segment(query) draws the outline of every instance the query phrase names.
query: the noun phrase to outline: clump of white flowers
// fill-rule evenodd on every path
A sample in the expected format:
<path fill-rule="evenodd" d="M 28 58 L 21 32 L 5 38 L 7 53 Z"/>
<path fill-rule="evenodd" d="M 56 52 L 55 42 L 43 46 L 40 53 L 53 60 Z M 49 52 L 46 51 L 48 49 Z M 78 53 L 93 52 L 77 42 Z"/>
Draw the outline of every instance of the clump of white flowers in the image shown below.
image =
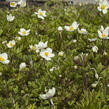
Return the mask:
<path fill-rule="evenodd" d="M 9 14 L 8 16 L 7 14 L 7 21 L 12 22 L 15 18 L 16 17 L 11 15 L 13 14 Z"/>
<path fill-rule="evenodd" d="M 41 11 L 43 10 L 39 9 L 38 12 L 34 12 L 34 14 L 35 14 L 39 17 L 37 18 L 44 19 L 46 16 L 46 11 Z"/>
<path fill-rule="evenodd" d="M 9 62 L 7 53 L 3 53 L 1 54 L 0 55 L 0 62 L 4 64 L 8 64 L 10 61 Z"/>
<path fill-rule="evenodd" d="M 67 26 L 65 26 L 65 28 L 66 30 L 71 32 L 77 29 L 79 25 L 79 23 L 78 25 L 76 21 L 75 21 L 71 24 L 73 25 Z"/>
<path fill-rule="evenodd" d="M 92 49 L 93 52 L 97 53 L 98 51 L 98 47 L 97 46 L 93 46 Z"/>
<path fill-rule="evenodd" d="M 9 43 L 7 45 L 8 48 L 12 48 L 16 43 L 15 40 L 11 40 L 13 41 L 9 41 Z"/>
<path fill-rule="evenodd" d="M 104 28 L 101 24 L 101 28 L 102 29 L 98 30 L 98 34 L 99 38 L 104 39 L 109 39 L 108 34 L 109 36 L 109 27 L 106 27 L 104 30 Z"/>
<path fill-rule="evenodd" d="M 22 27 L 18 33 L 19 35 L 24 36 L 28 36 L 30 33 L 30 29 L 27 30 L 23 28 Z"/>
<path fill-rule="evenodd" d="M 101 12 L 103 12 L 103 14 L 106 14 L 108 9 L 109 9 L 109 4 L 108 0 L 101 0 L 99 3 L 98 10 Z"/>

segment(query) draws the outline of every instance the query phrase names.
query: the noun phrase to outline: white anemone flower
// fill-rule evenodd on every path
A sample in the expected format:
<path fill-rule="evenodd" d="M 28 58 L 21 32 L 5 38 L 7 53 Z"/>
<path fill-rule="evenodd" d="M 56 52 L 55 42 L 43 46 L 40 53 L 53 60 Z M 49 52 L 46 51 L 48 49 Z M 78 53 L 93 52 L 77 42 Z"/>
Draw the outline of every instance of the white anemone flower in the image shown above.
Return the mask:
<path fill-rule="evenodd" d="M 38 12 L 34 12 L 38 17 L 39 18 L 44 19 L 45 16 L 46 18 L 46 11 L 41 11 L 43 10 L 39 9 Z"/>
<path fill-rule="evenodd" d="M 17 5 L 17 3 L 15 2 L 10 2 L 10 7 L 16 7 Z"/>
<path fill-rule="evenodd" d="M 65 28 L 66 30 L 71 32 L 77 29 L 79 25 L 79 23 L 78 25 L 76 21 L 75 21 L 71 24 L 73 25 L 67 26 L 65 26 Z"/>
<path fill-rule="evenodd" d="M 87 30 L 83 28 L 81 29 L 78 28 L 78 32 L 81 34 L 88 34 Z"/>
<path fill-rule="evenodd" d="M 60 32 L 64 29 L 60 26 L 58 28 L 59 33 Z"/>
<path fill-rule="evenodd" d="M 9 14 L 8 16 L 7 14 L 7 21 L 12 22 L 15 18 L 16 17 L 11 15 L 13 14 Z"/>
<path fill-rule="evenodd" d="M 63 50 L 62 52 L 61 50 L 58 54 L 58 56 L 63 56 L 64 54 Z"/>
<path fill-rule="evenodd" d="M 36 51 L 36 46 L 30 45 L 30 47 L 29 45 L 30 49 L 34 51 L 35 49 Z"/>
<path fill-rule="evenodd" d="M 24 36 L 28 36 L 30 33 L 30 29 L 27 30 L 23 28 L 22 27 L 18 33 L 19 35 Z"/>
<path fill-rule="evenodd" d="M 47 49 L 42 49 L 40 53 L 40 56 L 49 61 L 50 59 L 51 61 L 51 58 L 55 56 L 52 52 L 52 49 L 50 48 L 45 48 Z"/>
<path fill-rule="evenodd" d="M 46 43 L 40 41 L 39 44 L 37 44 L 35 45 L 37 49 L 43 49 L 47 48 L 48 41 L 44 42 Z"/>
<path fill-rule="evenodd" d="M 99 38 L 104 39 L 109 39 L 108 34 L 109 36 L 109 30 L 106 28 L 105 30 L 103 26 L 102 25 L 100 30 L 98 30 L 98 34 Z"/>
<path fill-rule="evenodd" d="M 54 87 L 52 89 L 48 89 L 50 90 L 45 94 L 40 94 L 40 97 L 45 100 L 47 99 L 51 99 L 55 94 L 55 90 L 56 91 Z"/>
<path fill-rule="evenodd" d="M 88 38 L 89 41 L 92 42 L 96 41 L 98 39 L 96 38 L 91 38 L 93 39 Z"/>
<path fill-rule="evenodd" d="M 25 62 L 22 62 L 19 66 L 20 71 L 21 70 L 25 68 L 27 67 L 25 66 L 27 66 Z"/>
<path fill-rule="evenodd" d="M 93 52 L 97 53 L 98 51 L 98 47 L 97 46 L 93 46 L 92 49 Z"/>
<path fill-rule="evenodd" d="M 107 0 L 103 0 L 99 2 L 98 10 L 102 12 L 104 13 L 102 14 L 106 14 L 108 9 L 109 9 L 109 2 Z"/>
<path fill-rule="evenodd" d="M 9 43 L 7 45 L 8 48 L 12 48 L 16 43 L 15 40 L 11 40 L 13 41 L 9 41 Z"/>
<path fill-rule="evenodd" d="M 1 54 L 0 55 L 0 62 L 4 64 L 8 64 L 10 61 L 9 62 L 7 53 L 3 53 Z"/>
<path fill-rule="evenodd" d="M 18 3 L 19 6 L 20 4 L 20 7 L 26 7 L 26 0 L 20 0 Z"/>

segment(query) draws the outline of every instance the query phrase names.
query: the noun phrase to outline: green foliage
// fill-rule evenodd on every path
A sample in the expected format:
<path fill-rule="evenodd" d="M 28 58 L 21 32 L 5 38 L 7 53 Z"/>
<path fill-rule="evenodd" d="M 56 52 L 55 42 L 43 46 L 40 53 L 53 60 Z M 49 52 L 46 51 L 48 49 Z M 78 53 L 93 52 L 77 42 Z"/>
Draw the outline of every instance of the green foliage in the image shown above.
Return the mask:
<path fill-rule="evenodd" d="M 42 100 L 39 96 L 39 94 L 44 93 L 46 87 L 48 89 L 54 87 L 56 88 L 56 93 L 53 99 L 54 104 L 56 109 L 109 109 L 109 87 L 106 85 L 109 84 L 109 44 L 107 39 L 103 44 L 102 39 L 99 39 L 97 31 L 101 25 L 105 26 L 109 26 L 109 13 L 103 16 L 102 13 L 99 13 L 96 5 L 78 6 L 70 6 L 66 7 L 66 6 L 56 4 L 52 7 L 48 7 L 46 6 L 42 8 L 47 11 L 47 16 L 44 20 L 38 19 L 34 12 L 38 10 L 41 7 L 35 7 L 29 8 L 29 7 L 22 9 L 23 8 L 8 10 L 0 10 L 0 53 L 6 52 L 9 57 L 10 63 L 7 65 L 0 63 L 0 71 L 2 74 L 0 77 L 0 109 L 50 109 L 50 105 L 48 100 Z M 53 49 L 55 56 L 50 62 L 45 60 L 35 52 L 30 50 L 29 45 L 38 44 L 39 41 L 44 41 L 42 42 L 48 41 L 48 46 Z M 80 27 L 86 28 L 89 33 L 88 35 L 81 35 L 76 31 L 72 33 L 65 30 L 62 31 L 61 35 L 63 36 L 61 40 L 60 35 L 58 28 L 60 26 L 64 27 L 65 25 L 69 25 L 73 23 L 73 21 L 77 21 L 80 25 Z M 20 28 L 31 29 L 31 35 L 24 37 L 22 36 L 20 41 L 17 41 L 16 45 L 11 49 L 7 48 L 6 44 L 1 43 L 6 40 L 9 41 L 14 39 L 19 36 L 18 31 L 19 33 Z M 99 83 L 95 89 L 90 85 L 96 81 L 97 81 L 95 77 L 95 72 L 90 68 L 96 68 L 98 75 L 103 78 L 100 79 Z M 12 22 L 7 22 L 6 15 L 9 13 L 13 13 L 11 14 L 15 16 L 15 20 Z M 25 62 L 28 66 L 26 68 L 20 71 L 19 66 L 21 62 Z M 99 48 L 98 53 L 92 52 L 92 48 L 95 44 Z M 87 38 L 97 38 L 96 42 L 90 42 Z M 84 55 L 84 61 L 83 62 L 80 56 L 81 53 L 88 54 L 88 56 Z M 57 55 L 60 51 L 64 51 L 64 56 L 61 57 Z M 74 57 L 79 55 L 78 61 L 74 62 Z M 52 72 L 49 71 L 53 67 L 57 68 Z M 73 43 L 73 39 L 77 39 L 77 43 Z M 107 55 L 103 55 L 104 49 L 107 53 Z M 36 36 L 35 32 L 39 33 Z M 31 65 L 31 59 L 33 63 Z M 74 69 L 76 65 L 77 69 Z"/>

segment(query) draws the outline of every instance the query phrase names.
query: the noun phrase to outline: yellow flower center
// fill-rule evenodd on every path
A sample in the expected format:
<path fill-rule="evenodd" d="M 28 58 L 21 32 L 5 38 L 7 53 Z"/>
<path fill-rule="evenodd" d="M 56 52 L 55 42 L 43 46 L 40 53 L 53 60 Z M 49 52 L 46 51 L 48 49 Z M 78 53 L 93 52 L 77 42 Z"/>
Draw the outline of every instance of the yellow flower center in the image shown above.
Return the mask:
<path fill-rule="evenodd" d="M 45 52 L 45 56 L 48 56 L 48 52 Z"/>
<path fill-rule="evenodd" d="M 15 3 L 13 2 L 9 5 L 15 6 Z"/>
<path fill-rule="evenodd" d="M 106 35 L 104 34 L 100 35 L 104 38 Z"/>
<path fill-rule="evenodd" d="M 41 16 L 44 14 L 41 12 L 38 14 Z"/>
<path fill-rule="evenodd" d="M 102 3 L 101 8 L 102 10 L 106 8 L 107 7 L 103 4 Z"/>
<path fill-rule="evenodd" d="M 10 43 L 11 48 L 13 45 L 13 43 Z"/>
<path fill-rule="evenodd" d="M 0 61 L 3 62 L 6 60 L 4 58 L 0 56 Z"/>
<path fill-rule="evenodd" d="M 69 30 L 70 28 L 70 31 L 72 31 L 74 30 L 73 26 L 70 26 Z"/>
<path fill-rule="evenodd" d="M 25 35 L 26 33 L 26 31 L 21 32 Z"/>
<path fill-rule="evenodd" d="M 30 49 L 35 50 L 35 46 L 31 46 L 33 47 Z"/>

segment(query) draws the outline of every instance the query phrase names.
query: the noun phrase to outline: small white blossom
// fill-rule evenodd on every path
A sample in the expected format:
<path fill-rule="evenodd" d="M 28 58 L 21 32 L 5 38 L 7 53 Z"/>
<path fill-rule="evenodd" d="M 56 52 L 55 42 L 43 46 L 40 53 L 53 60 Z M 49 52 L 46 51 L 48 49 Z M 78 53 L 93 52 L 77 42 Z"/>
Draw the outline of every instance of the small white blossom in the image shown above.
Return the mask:
<path fill-rule="evenodd" d="M 88 34 L 87 30 L 83 28 L 81 29 L 78 28 L 78 32 L 81 34 Z"/>
<path fill-rule="evenodd" d="M 96 82 L 91 85 L 92 87 L 96 87 L 98 85 L 98 81 L 94 81 Z"/>
<path fill-rule="evenodd" d="M 31 29 L 27 30 L 23 28 L 22 27 L 18 33 L 19 35 L 24 36 L 28 36 L 30 34 L 30 30 Z"/>
<path fill-rule="evenodd" d="M 91 38 L 93 39 L 88 38 L 89 41 L 92 42 L 96 41 L 98 39 L 96 38 Z"/>
<path fill-rule="evenodd" d="M 62 51 L 58 53 L 58 56 L 63 56 L 64 54 L 64 52 Z"/>
<path fill-rule="evenodd" d="M 51 58 L 55 56 L 52 52 L 52 49 L 50 48 L 46 48 L 48 49 L 42 49 L 40 53 L 40 56 L 49 61 L 50 59 L 51 61 Z"/>
<path fill-rule="evenodd" d="M 11 40 L 13 41 L 9 41 L 9 43 L 7 45 L 8 48 L 14 48 L 12 47 L 16 44 L 15 40 Z"/>
<path fill-rule="evenodd" d="M 108 0 L 103 0 L 99 2 L 98 10 L 102 12 L 104 13 L 102 14 L 106 14 L 108 9 L 109 9 L 109 4 Z"/>
<path fill-rule="evenodd" d="M 13 14 L 9 14 L 8 16 L 7 14 L 7 21 L 12 22 L 15 18 L 16 17 L 11 15 Z"/>
<path fill-rule="evenodd" d="M 75 21 L 71 24 L 73 25 L 67 26 L 65 26 L 65 28 L 66 30 L 71 32 L 77 29 L 79 25 L 79 23 L 78 25 L 76 21 Z"/>
<path fill-rule="evenodd" d="M 93 46 L 92 49 L 93 52 L 97 53 L 98 51 L 98 47 L 97 46 Z"/>
<path fill-rule="evenodd" d="M 41 11 L 43 10 L 39 9 L 38 12 L 33 12 L 39 17 L 37 18 L 44 19 L 45 16 L 46 18 L 46 11 Z"/>
<path fill-rule="evenodd" d="M 60 25 L 58 28 L 58 32 L 59 30 L 61 32 L 63 29 Z"/>
<path fill-rule="evenodd" d="M 98 30 L 98 34 L 99 38 L 104 39 L 109 39 L 108 34 L 109 36 L 109 31 L 107 27 L 105 30 L 103 26 L 102 25 L 100 30 Z"/>
<path fill-rule="evenodd" d="M 4 64 L 8 64 L 10 61 L 9 62 L 7 53 L 3 53 L 1 54 L 0 55 L 0 62 Z"/>
<path fill-rule="evenodd" d="M 19 65 L 19 69 L 21 70 L 25 68 L 26 68 L 26 63 L 24 62 Z"/>
<path fill-rule="evenodd" d="M 45 100 L 47 99 L 51 99 L 55 94 L 56 89 L 53 87 L 52 89 L 48 89 L 50 90 L 45 94 L 40 94 L 40 97 Z"/>
<path fill-rule="evenodd" d="M 14 7 L 14 9 L 17 5 L 17 3 L 15 2 L 10 2 L 10 7 Z"/>
<path fill-rule="evenodd" d="M 36 46 L 31 45 L 29 46 L 31 50 L 36 50 Z"/>
<path fill-rule="evenodd" d="M 15 41 L 16 40 L 20 41 L 21 39 L 21 37 L 15 37 Z"/>
<path fill-rule="evenodd" d="M 26 7 L 26 0 L 20 0 L 18 3 L 19 6 L 20 4 L 20 7 Z"/>

